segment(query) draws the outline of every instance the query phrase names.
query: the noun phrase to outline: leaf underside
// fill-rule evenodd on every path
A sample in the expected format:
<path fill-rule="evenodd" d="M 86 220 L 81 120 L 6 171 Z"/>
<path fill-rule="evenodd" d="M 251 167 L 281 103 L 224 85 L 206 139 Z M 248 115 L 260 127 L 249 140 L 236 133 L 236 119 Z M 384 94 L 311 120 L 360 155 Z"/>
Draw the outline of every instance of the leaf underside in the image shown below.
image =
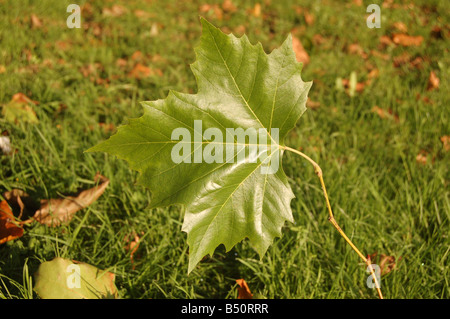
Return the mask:
<path fill-rule="evenodd" d="M 206 254 L 212 255 L 217 246 L 223 244 L 227 251 L 246 237 L 261 257 L 277 236 L 281 236 L 281 229 L 286 220 L 293 222 L 290 202 L 294 196 L 280 163 L 276 174 L 261 174 L 260 166 L 270 164 L 275 155 L 282 157 L 282 150 L 278 147 L 264 160 L 254 162 L 249 159 L 249 143 L 244 143 L 240 151 L 235 152 L 235 160 L 239 152 L 245 152 L 245 160 L 236 160 L 230 162 L 214 163 L 175 163 L 171 158 L 171 151 L 177 141 L 171 140 L 173 129 L 185 128 L 194 136 L 194 120 L 202 120 L 202 129 L 215 128 L 221 131 L 225 140 L 228 128 L 265 129 L 270 139 L 273 128 L 279 129 L 279 146 L 283 146 L 283 140 L 306 109 L 307 95 L 312 83 L 301 80 L 302 64 L 297 62 L 292 46 L 292 39 L 290 34 L 282 45 L 269 54 L 265 53 L 260 43 L 252 46 L 246 35 L 240 38 L 225 34 L 205 20 L 201 19 L 203 30 L 199 45 L 195 49 L 196 61 L 190 66 L 197 80 L 198 94 L 187 94 L 171 91 L 164 100 L 143 102 L 144 116 L 129 120 L 128 124 L 118 128 L 118 132 L 107 140 L 89 150 L 109 153 L 127 161 L 131 168 L 141 173 L 138 182 L 152 191 L 151 207 L 181 204 L 186 208 L 182 230 L 186 232 L 189 249 L 189 273 Z M 199 146 L 192 141 L 192 154 Z M 213 141 L 204 139 L 201 148 Z"/>

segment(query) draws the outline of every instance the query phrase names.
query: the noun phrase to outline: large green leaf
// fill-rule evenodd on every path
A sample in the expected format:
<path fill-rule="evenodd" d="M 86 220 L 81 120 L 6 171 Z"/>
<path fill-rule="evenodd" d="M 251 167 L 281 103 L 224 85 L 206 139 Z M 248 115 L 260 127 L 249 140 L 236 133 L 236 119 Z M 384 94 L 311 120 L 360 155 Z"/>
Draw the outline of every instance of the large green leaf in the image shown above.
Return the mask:
<path fill-rule="evenodd" d="M 224 244 L 228 251 L 237 243 L 247 237 L 261 257 L 277 236 L 281 236 L 281 229 L 286 220 L 293 222 L 290 201 L 294 196 L 279 162 L 279 169 L 273 174 L 263 174 L 261 168 L 270 166 L 277 159 L 281 159 L 283 140 L 306 109 L 305 105 L 311 82 L 303 82 L 301 78 L 302 64 L 297 62 L 292 47 L 292 39 L 290 34 L 281 47 L 267 55 L 260 44 L 252 45 L 245 35 L 240 38 L 225 34 L 202 18 L 203 30 L 200 43 L 195 49 L 197 60 L 190 66 L 198 83 L 198 94 L 186 94 L 170 91 L 166 99 L 142 103 L 144 108 L 144 116 L 129 121 L 128 125 L 119 127 L 118 132 L 106 141 L 88 150 L 106 152 L 128 161 L 131 168 L 141 172 L 139 183 L 152 190 L 152 207 L 182 204 L 186 208 L 182 230 L 188 233 L 189 255 L 189 272 L 206 254 L 212 254 L 218 245 Z M 172 139 L 172 134 L 176 128 L 184 128 L 191 136 L 191 162 L 175 163 L 171 156 L 172 148 L 180 141 Z M 230 161 L 206 163 L 196 162 L 195 158 L 201 150 L 222 145 L 224 154 L 232 147 L 236 151 Z M 230 133 L 229 128 L 246 130 L 250 128 L 266 132 L 267 138 L 258 139 L 257 162 L 250 148 L 255 145 L 250 138 L 240 140 Z M 201 143 L 195 143 L 194 137 L 212 127 L 223 136 L 223 141 L 216 135 L 203 139 Z M 264 151 L 263 145 L 268 145 L 268 152 Z M 215 154 L 222 155 L 218 147 Z M 276 128 L 280 136 L 276 140 Z"/>

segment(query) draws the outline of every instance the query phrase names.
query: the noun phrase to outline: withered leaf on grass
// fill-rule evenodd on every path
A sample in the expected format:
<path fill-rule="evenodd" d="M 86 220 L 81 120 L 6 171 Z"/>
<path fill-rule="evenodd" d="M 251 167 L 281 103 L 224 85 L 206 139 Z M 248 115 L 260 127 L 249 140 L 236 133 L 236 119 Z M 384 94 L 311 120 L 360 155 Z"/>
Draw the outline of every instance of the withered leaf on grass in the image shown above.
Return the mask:
<path fill-rule="evenodd" d="M 20 122 L 37 123 L 39 122 L 35 112 L 31 107 L 30 104 L 38 105 L 38 102 L 32 100 L 22 93 L 17 93 L 13 95 L 13 96 L 10 102 L 2 106 L 2 114 L 6 120 L 6 121 L 16 123 Z"/>
<path fill-rule="evenodd" d="M 14 221 L 14 216 L 6 200 L 3 200 L 0 204 L 0 244 L 13 240 L 22 236 L 23 234 L 23 228 L 19 227 Z"/>
<path fill-rule="evenodd" d="M 372 263 L 376 263 L 378 266 L 379 264 L 381 276 L 385 275 L 394 270 L 399 261 L 403 258 L 399 257 L 396 262 L 396 258 L 394 256 L 384 255 L 386 254 L 379 254 L 376 252 L 368 256 Z"/>
<path fill-rule="evenodd" d="M 296 58 L 298 62 L 301 62 L 305 65 L 309 64 L 310 60 L 309 54 L 307 52 L 304 48 L 300 40 L 296 37 L 292 37 L 292 44 L 294 52 L 295 52 Z"/>
<path fill-rule="evenodd" d="M 446 151 L 450 151 L 450 136 L 448 136 L 444 135 L 446 136 L 441 136 L 440 139 L 443 145 L 444 150 Z"/>
<path fill-rule="evenodd" d="M 439 88 L 440 80 L 437 76 L 435 72 L 433 71 L 431 71 L 429 77 L 427 86 L 427 90 L 429 91 L 434 90 Z"/>
<path fill-rule="evenodd" d="M 396 44 L 403 46 L 420 46 L 424 39 L 422 36 L 412 36 L 405 34 L 394 34 L 392 38 L 393 42 Z"/>
<path fill-rule="evenodd" d="M 109 183 L 109 179 L 97 173 L 94 180 L 99 182 L 98 185 L 90 189 L 82 191 L 76 197 L 70 196 L 60 199 L 41 200 L 41 208 L 34 214 L 33 218 L 42 224 L 53 227 L 58 226 L 62 223 L 69 221 L 72 219 L 76 212 L 87 207 L 95 201 L 102 195 Z"/>
<path fill-rule="evenodd" d="M 253 295 L 250 290 L 248 286 L 248 285 L 244 279 L 237 279 L 236 282 L 240 287 L 238 289 L 238 299 L 252 299 L 253 297 Z"/>

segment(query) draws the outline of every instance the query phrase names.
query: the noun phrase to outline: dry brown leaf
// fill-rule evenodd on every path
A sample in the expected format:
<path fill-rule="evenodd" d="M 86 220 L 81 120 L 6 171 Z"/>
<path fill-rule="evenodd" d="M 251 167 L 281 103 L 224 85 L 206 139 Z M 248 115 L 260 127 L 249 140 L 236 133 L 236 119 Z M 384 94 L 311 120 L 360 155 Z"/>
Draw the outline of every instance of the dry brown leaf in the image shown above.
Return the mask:
<path fill-rule="evenodd" d="M 394 270 L 399 261 L 403 258 L 399 257 L 396 262 L 396 258 L 394 256 L 390 256 L 383 254 L 378 255 L 378 253 L 376 252 L 367 257 L 373 263 L 377 264 L 380 268 L 380 272 L 381 276 L 385 275 Z"/>
<path fill-rule="evenodd" d="M 154 75 L 162 76 L 163 75 L 161 70 L 159 69 L 152 69 L 142 64 L 138 63 L 134 66 L 134 68 L 129 72 L 128 76 L 132 78 L 139 79 L 140 79 Z"/>
<path fill-rule="evenodd" d="M 31 14 L 30 18 L 31 22 L 31 26 L 34 30 L 35 29 L 42 27 L 42 23 L 40 19 L 34 14 Z"/>
<path fill-rule="evenodd" d="M 417 154 L 416 159 L 417 164 L 426 165 L 428 161 L 428 152 L 424 150 L 422 150 Z"/>
<path fill-rule="evenodd" d="M 237 279 L 236 282 L 240 287 L 238 289 L 238 299 L 252 299 L 253 297 L 253 295 L 250 290 L 248 286 L 248 285 L 244 279 Z"/>
<path fill-rule="evenodd" d="M 256 17 L 260 17 L 261 15 L 261 5 L 260 3 L 256 3 L 254 7 L 253 8 L 249 10 L 252 15 Z"/>
<path fill-rule="evenodd" d="M 110 8 L 105 8 L 102 10 L 102 14 L 105 16 L 116 17 L 118 17 L 126 13 L 127 13 L 127 9 L 124 7 L 120 5 L 115 4 Z"/>
<path fill-rule="evenodd" d="M 348 53 L 353 54 L 359 55 L 360 56 L 364 59 L 366 59 L 368 56 L 365 52 L 363 48 L 358 44 L 357 43 L 353 43 L 353 44 L 348 45 L 347 49 Z"/>
<path fill-rule="evenodd" d="M 41 200 L 41 208 L 34 213 L 33 219 L 41 223 L 51 227 L 59 226 L 62 223 L 70 221 L 77 211 L 85 208 L 97 200 L 102 195 L 109 183 L 109 179 L 97 173 L 94 180 L 100 184 L 88 190 L 81 191 L 76 197 L 70 196 L 60 199 Z"/>
<path fill-rule="evenodd" d="M 407 31 L 407 26 L 402 22 L 395 22 L 393 25 L 394 28 L 398 31 L 402 33 L 407 33 L 408 29 Z"/>
<path fill-rule="evenodd" d="M 136 51 L 131 55 L 130 59 L 134 61 L 141 61 L 143 59 L 143 55 L 141 51 L 138 50 Z"/>
<path fill-rule="evenodd" d="M 428 91 L 434 90 L 439 88 L 440 80 L 436 75 L 437 74 L 433 71 L 431 71 L 429 76 L 427 88 Z"/>
<path fill-rule="evenodd" d="M 125 242 L 129 243 L 125 246 L 125 248 L 127 251 L 131 251 L 130 254 L 130 259 L 134 270 L 134 255 L 137 250 L 139 246 L 140 240 L 140 238 L 136 233 L 132 232 L 134 233 L 130 235 L 134 238 L 133 239 L 130 243 L 129 237 L 128 235 L 124 237 Z"/>
<path fill-rule="evenodd" d="M 404 46 L 420 46 L 424 39 L 422 36 L 412 36 L 405 34 L 394 34 L 392 38 L 393 42 L 396 44 Z"/>
<path fill-rule="evenodd" d="M 13 203 L 19 206 L 20 212 L 18 218 L 21 219 L 25 208 L 25 206 L 22 200 L 22 197 L 26 197 L 30 196 L 23 191 L 24 190 L 14 189 L 10 190 L 12 191 L 8 191 L 3 194 L 3 196 L 8 202 Z"/>
<path fill-rule="evenodd" d="M 296 58 L 298 62 L 302 62 L 304 65 L 304 66 L 308 64 L 310 62 L 310 58 L 309 55 L 304 48 L 301 42 L 297 37 L 293 36 L 292 39 L 292 41 L 293 49 L 296 55 Z"/>
<path fill-rule="evenodd" d="M 0 201 L 0 244 L 13 240 L 22 236 L 23 234 L 23 228 L 19 227 L 14 221 L 15 219 L 13 213 L 10 208 L 6 200 Z"/>
<path fill-rule="evenodd" d="M 440 137 L 440 139 L 443 144 L 444 150 L 446 151 L 450 151 L 450 136 L 444 136 Z"/>
<path fill-rule="evenodd" d="M 316 109 L 320 107 L 320 103 L 321 102 L 313 101 L 309 98 L 308 97 L 306 104 L 307 108 L 312 109 Z"/>
<path fill-rule="evenodd" d="M 31 103 L 32 104 L 37 105 L 40 103 L 37 101 L 35 101 L 26 96 L 25 94 L 21 93 L 17 93 L 12 96 L 11 102 L 14 102 L 22 104 L 27 104 Z"/>
<path fill-rule="evenodd" d="M 384 35 L 382 36 L 381 36 L 379 41 L 381 46 L 384 47 L 389 46 L 393 44 L 393 42 L 390 37 L 389 37 L 385 35 Z"/>
<path fill-rule="evenodd" d="M 398 123 L 399 122 L 399 118 L 397 114 L 396 114 L 390 109 L 386 110 L 377 106 L 374 106 L 371 111 L 377 114 L 380 118 L 384 119 L 388 119 L 393 120 Z"/>
<path fill-rule="evenodd" d="M 154 14 L 143 10 L 135 10 L 134 13 L 135 16 L 139 18 L 150 18 L 155 16 Z"/>
<path fill-rule="evenodd" d="M 128 62 L 127 60 L 122 58 L 118 58 L 116 61 L 116 65 L 120 68 L 123 68 L 127 66 Z"/>
<path fill-rule="evenodd" d="M 314 15 L 310 13 L 309 13 L 306 9 L 303 13 L 305 21 L 308 26 L 311 26 L 314 22 Z"/>
<path fill-rule="evenodd" d="M 222 5 L 222 9 L 226 12 L 233 13 L 237 11 L 237 7 L 235 6 L 231 0 L 224 0 L 223 4 Z"/>
<path fill-rule="evenodd" d="M 359 93 L 360 93 L 364 90 L 365 86 L 365 83 L 363 82 L 357 82 L 356 84 L 355 91 Z M 350 87 L 350 81 L 351 80 L 343 78 L 345 79 L 342 79 L 342 84 L 345 89 L 349 89 Z"/>

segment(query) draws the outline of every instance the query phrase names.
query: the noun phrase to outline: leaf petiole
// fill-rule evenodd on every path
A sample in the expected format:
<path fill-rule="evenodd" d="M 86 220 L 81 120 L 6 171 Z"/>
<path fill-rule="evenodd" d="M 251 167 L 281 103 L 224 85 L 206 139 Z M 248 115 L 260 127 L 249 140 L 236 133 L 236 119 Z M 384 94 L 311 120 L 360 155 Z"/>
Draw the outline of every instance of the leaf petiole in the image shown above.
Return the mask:
<path fill-rule="evenodd" d="M 375 272 L 371 264 L 370 259 L 366 258 L 352 242 L 337 223 L 334 217 L 329 200 L 324 182 L 322 170 L 318 164 L 307 155 L 295 149 L 285 146 L 279 145 L 280 149 L 286 150 L 294 153 L 302 157 L 307 160 L 314 166 L 315 172 L 319 178 L 326 202 L 327 210 L 328 208 L 329 215 L 328 219 L 339 233 L 351 247 L 358 255 L 368 266 L 373 278 L 375 282 L 375 286 L 380 299 L 383 299 L 383 296 L 381 292 L 380 286 L 375 275 Z"/>

